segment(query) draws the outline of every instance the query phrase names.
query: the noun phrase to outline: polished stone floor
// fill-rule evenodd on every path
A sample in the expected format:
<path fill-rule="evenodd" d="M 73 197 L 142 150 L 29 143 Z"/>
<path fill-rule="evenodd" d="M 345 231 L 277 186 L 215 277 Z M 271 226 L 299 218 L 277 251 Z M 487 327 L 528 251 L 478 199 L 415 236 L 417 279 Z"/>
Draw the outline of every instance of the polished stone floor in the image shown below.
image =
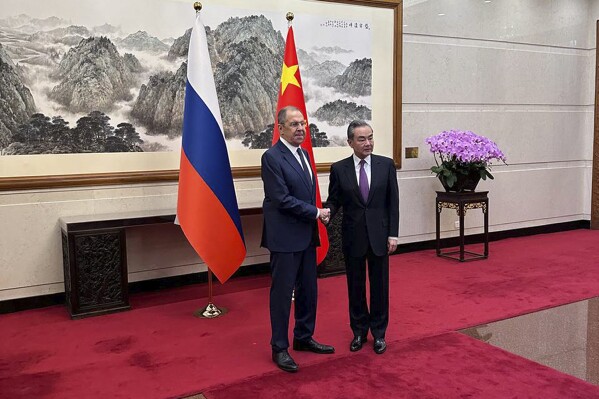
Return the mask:
<path fill-rule="evenodd" d="M 462 330 L 460 332 L 515 354 L 587 381 L 599 386 L 599 297 L 587 300 L 573 303 Z"/>

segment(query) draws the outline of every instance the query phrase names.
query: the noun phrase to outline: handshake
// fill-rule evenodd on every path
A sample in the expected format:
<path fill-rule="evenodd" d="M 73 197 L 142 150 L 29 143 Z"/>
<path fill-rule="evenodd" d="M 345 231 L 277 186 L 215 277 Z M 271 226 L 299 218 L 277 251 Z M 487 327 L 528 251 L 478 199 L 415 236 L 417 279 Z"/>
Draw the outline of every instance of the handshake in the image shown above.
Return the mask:
<path fill-rule="evenodd" d="M 326 225 L 330 220 L 331 212 L 329 208 L 321 208 L 323 209 L 319 209 L 319 219 L 320 219 L 322 223 Z"/>

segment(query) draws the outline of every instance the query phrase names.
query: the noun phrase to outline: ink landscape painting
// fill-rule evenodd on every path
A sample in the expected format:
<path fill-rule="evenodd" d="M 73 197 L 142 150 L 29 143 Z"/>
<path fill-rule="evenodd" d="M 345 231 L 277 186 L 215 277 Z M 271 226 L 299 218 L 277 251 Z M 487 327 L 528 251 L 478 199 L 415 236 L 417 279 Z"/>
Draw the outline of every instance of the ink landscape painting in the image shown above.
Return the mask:
<path fill-rule="evenodd" d="M 0 15 L 0 154 L 4 157 L 20 155 L 125 152 L 164 152 L 180 150 L 189 39 L 195 14 L 189 2 L 172 1 L 106 0 L 100 5 L 90 0 L 56 0 L 52 2 L 4 0 Z M 285 16 L 271 11 L 213 6 L 206 3 L 201 17 L 206 27 L 208 43 L 227 144 L 230 150 L 262 150 L 270 146 L 277 102 L 287 26 Z M 345 20 L 310 14 L 296 14 L 293 26 L 308 115 L 314 147 L 337 147 L 346 145 L 346 125 L 353 119 L 371 120 L 372 55 L 370 21 Z"/>

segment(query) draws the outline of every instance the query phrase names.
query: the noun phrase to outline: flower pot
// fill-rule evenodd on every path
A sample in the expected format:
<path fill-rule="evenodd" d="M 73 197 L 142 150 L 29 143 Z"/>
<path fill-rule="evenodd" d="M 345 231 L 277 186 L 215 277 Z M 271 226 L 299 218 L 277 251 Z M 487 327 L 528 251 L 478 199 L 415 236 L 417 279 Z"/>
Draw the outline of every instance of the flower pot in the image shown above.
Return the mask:
<path fill-rule="evenodd" d="M 439 175 L 438 177 L 446 191 L 447 192 L 459 192 L 474 191 L 481 178 L 479 171 L 472 171 L 467 175 L 457 173 L 457 180 L 452 187 L 449 187 L 446 182 L 443 175 Z"/>

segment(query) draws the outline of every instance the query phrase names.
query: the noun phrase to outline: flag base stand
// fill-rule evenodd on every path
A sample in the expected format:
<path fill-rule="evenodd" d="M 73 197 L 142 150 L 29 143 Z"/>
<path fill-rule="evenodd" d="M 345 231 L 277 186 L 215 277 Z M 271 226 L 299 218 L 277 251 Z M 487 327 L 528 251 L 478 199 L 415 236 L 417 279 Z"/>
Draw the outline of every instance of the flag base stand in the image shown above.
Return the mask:
<path fill-rule="evenodd" d="M 219 317 L 227 313 L 228 309 L 224 308 L 220 308 L 215 305 L 210 301 L 207 306 L 194 312 L 194 316 L 201 318 L 205 318 L 210 319 Z"/>
<path fill-rule="evenodd" d="M 207 268 L 208 278 L 208 303 L 205 307 L 195 311 L 193 314 L 198 318 L 209 319 L 217 318 L 227 313 L 229 311 L 225 308 L 216 306 L 213 302 L 213 274 L 209 267 Z"/>

